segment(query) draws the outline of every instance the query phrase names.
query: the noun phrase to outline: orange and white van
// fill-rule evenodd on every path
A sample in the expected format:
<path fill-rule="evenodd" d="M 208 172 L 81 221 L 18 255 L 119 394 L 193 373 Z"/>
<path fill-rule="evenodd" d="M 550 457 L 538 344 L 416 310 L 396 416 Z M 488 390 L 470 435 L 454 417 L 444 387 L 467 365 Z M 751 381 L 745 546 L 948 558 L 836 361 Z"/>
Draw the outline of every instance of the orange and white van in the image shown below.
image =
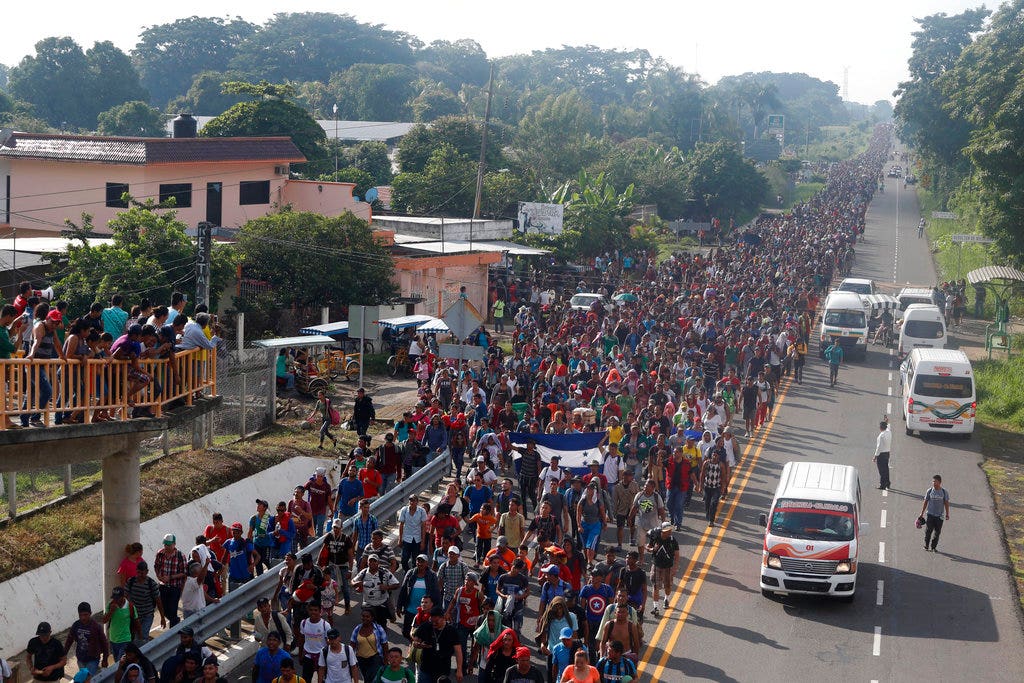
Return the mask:
<path fill-rule="evenodd" d="M 760 577 L 760 585 L 763 596 L 770 597 L 774 594 L 805 594 L 831 596 L 851 603 L 855 595 L 858 563 L 858 555 L 861 539 L 868 531 L 868 524 L 860 521 L 861 490 L 857 468 L 847 465 L 807 462 L 789 462 L 784 466 L 769 514 L 760 514 L 759 520 L 765 530 Z"/>

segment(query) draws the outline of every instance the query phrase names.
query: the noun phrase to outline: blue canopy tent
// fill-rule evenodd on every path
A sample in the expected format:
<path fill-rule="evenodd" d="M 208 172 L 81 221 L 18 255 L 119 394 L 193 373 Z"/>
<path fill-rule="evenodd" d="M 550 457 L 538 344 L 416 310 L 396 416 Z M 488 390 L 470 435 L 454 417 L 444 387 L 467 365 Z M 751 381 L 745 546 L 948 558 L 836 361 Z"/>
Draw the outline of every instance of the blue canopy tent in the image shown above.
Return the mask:
<path fill-rule="evenodd" d="M 306 327 L 299 330 L 299 335 L 321 335 L 333 337 L 347 336 L 350 324 L 346 321 L 340 321 L 338 322 L 332 322 L 325 324 Z"/>

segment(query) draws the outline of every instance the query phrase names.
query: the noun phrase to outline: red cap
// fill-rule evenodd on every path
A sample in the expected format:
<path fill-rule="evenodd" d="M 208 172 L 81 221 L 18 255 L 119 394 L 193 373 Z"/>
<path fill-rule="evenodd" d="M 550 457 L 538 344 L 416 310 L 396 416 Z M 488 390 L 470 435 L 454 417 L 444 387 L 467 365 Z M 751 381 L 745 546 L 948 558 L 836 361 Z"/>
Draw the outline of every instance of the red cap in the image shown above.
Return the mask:
<path fill-rule="evenodd" d="M 61 312 L 57 309 L 53 309 L 48 312 L 46 318 L 47 320 L 57 322 L 62 322 L 63 317 Z"/>
<path fill-rule="evenodd" d="M 231 529 L 234 530 L 238 529 L 236 530 L 242 531 L 243 527 L 241 523 L 240 522 L 236 522 L 231 525 Z"/>

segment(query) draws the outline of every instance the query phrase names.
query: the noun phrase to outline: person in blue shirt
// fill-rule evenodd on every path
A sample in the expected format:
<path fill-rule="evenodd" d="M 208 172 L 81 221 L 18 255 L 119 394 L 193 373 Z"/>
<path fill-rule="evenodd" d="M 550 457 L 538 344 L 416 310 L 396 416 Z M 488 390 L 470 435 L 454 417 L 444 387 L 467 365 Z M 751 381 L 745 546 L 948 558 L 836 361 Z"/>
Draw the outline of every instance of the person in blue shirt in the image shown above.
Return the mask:
<path fill-rule="evenodd" d="M 229 590 L 232 591 L 251 580 L 253 576 L 254 566 L 254 550 L 252 542 L 242 537 L 243 528 L 240 522 L 236 522 L 231 525 L 232 537 L 222 545 L 229 555 L 228 572 Z"/>
<path fill-rule="evenodd" d="M 614 595 L 614 589 L 604 582 L 604 576 L 595 566 L 590 575 L 590 582 L 582 587 L 579 593 L 579 599 L 586 609 L 586 620 L 589 626 L 587 644 L 590 651 L 595 652 L 599 627 L 606 609 L 612 602 Z"/>
<path fill-rule="evenodd" d="M 337 501 L 337 516 L 341 518 L 347 518 L 356 514 L 359 501 L 365 496 L 363 484 L 357 477 L 357 469 L 354 464 L 350 464 L 347 469 L 345 478 L 339 483 Z"/>
<path fill-rule="evenodd" d="M 492 502 L 494 494 L 491 488 L 484 485 L 482 475 L 476 474 L 473 478 L 473 484 L 466 487 L 463 493 L 463 497 L 468 501 L 469 509 L 468 518 L 480 512 L 484 504 L 488 502 Z M 470 533 L 475 535 L 476 523 L 470 522 L 467 529 Z"/>
<path fill-rule="evenodd" d="M 292 544 L 296 534 L 296 527 L 291 516 L 287 511 L 286 503 L 282 501 L 277 504 L 276 514 L 271 523 L 273 545 L 272 556 L 274 562 L 283 559 L 284 555 L 291 550 Z"/>
<path fill-rule="evenodd" d="M 289 653 L 281 648 L 281 635 L 276 631 L 270 631 L 266 637 L 266 645 L 258 650 L 254 658 L 251 679 L 255 683 L 272 683 L 273 680 L 281 675 L 280 668 L 281 661 L 290 657 Z"/>

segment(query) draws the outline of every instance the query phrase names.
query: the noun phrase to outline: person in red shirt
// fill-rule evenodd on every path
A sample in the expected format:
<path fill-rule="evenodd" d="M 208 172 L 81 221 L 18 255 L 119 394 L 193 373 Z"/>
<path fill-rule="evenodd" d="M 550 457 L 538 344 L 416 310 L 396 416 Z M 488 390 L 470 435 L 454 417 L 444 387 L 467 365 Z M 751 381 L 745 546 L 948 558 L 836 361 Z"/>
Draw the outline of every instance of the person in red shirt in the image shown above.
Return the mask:
<path fill-rule="evenodd" d="M 309 541 L 309 530 L 313 520 L 312 509 L 309 502 L 304 499 L 304 495 L 306 490 L 305 485 L 300 485 L 295 486 L 293 499 L 288 503 L 287 510 L 291 515 L 295 527 L 296 533 L 295 537 L 299 548 L 305 548 Z"/>
<path fill-rule="evenodd" d="M 364 498 L 373 498 L 378 496 L 383 480 L 381 472 L 376 468 L 376 457 L 370 457 L 367 461 L 366 466 L 359 470 L 358 479 L 362 482 L 364 490 Z"/>
<path fill-rule="evenodd" d="M 451 505 L 447 504 L 442 504 L 438 506 L 437 511 L 431 521 L 431 527 L 434 533 L 436 546 L 441 547 L 446 530 L 453 529 L 456 536 L 458 535 L 460 528 L 459 520 L 451 514 Z"/>
<path fill-rule="evenodd" d="M 304 486 L 313 515 L 313 526 L 317 537 L 322 536 L 331 501 L 332 487 L 326 477 L 326 467 L 317 467 L 314 474 Z"/>
<path fill-rule="evenodd" d="M 601 462 L 595 459 L 589 462 L 590 472 L 583 477 L 584 485 L 588 485 L 592 479 L 597 478 L 600 482 L 603 490 L 607 490 L 608 486 L 607 476 L 600 472 Z"/>
<path fill-rule="evenodd" d="M 206 526 L 203 535 L 211 552 L 218 562 L 224 565 L 226 570 L 228 556 L 228 552 L 223 545 L 231 535 L 229 527 L 224 524 L 222 514 L 218 512 L 212 514 L 211 523 Z"/>

